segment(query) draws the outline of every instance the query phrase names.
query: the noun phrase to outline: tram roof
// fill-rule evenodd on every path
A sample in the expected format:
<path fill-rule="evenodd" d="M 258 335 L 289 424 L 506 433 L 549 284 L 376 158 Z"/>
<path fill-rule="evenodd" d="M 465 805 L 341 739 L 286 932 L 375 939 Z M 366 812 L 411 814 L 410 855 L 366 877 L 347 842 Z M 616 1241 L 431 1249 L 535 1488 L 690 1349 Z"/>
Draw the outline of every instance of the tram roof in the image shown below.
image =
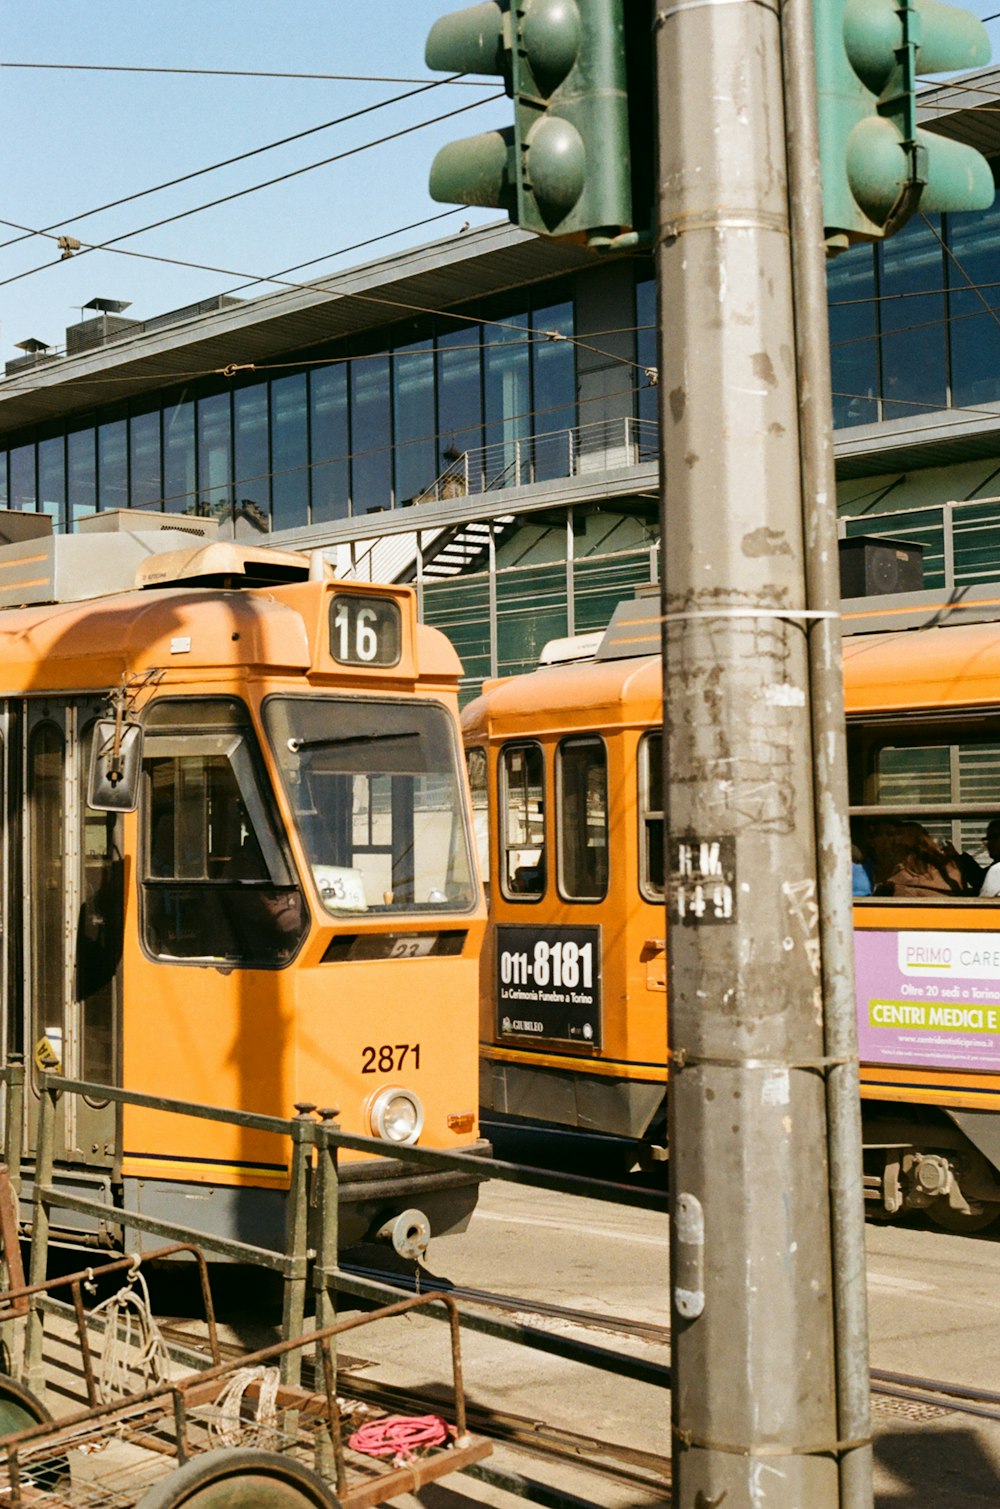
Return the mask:
<path fill-rule="evenodd" d="M 906 711 L 944 707 L 973 708 L 996 705 L 1000 699 L 1000 623 L 983 623 L 851 637 L 844 641 L 845 695 L 848 713 Z"/>
<path fill-rule="evenodd" d="M 656 723 L 661 719 L 662 698 L 661 665 L 658 655 L 608 661 L 589 661 L 543 667 L 520 676 L 485 683 L 482 694 L 462 713 L 465 733 L 484 731 L 491 734 L 499 725 L 505 733 L 528 733 L 573 728 Z"/>
<path fill-rule="evenodd" d="M 326 610 L 319 598 L 335 584 L 303 581 L 282 586 L 221 591 L 213 588 L 177 586 L 140 590 L 73 603 L 0 611 L 0 694 L 91 691 L 117 686 L 123 677 L 163 669 L 172 682 L 208 682 L 214 677 L 249 670 L 298 675 L 328 667 L 327 681 L 338 672 L 320 648 L 326 644 Z M 412 654 L 406 654 L 398 670 L 368 673 L 364 690 L 392 690 L 419 680 L 428 690 L 457 684 L 462 668 L 451 643 L 439 630 L 417 623 Z M 356 690 L 357 673 L 345 677 Z"/>

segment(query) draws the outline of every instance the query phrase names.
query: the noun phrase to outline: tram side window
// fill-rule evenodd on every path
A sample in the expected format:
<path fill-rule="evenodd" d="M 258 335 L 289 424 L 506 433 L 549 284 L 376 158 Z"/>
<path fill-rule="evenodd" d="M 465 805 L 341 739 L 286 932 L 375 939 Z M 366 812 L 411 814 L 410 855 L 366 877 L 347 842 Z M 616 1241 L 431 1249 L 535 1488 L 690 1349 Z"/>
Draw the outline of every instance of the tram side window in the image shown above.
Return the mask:
<path fill-rule="evenodd" d="M 863 873 L 875 896 L 907 897 L 934 896 L 971 897 L 992 892 L 992 883 L 983 891 L 986 874 L 994 859 L 986 840 L 987 826 L 1000 815 L 1000 740 L 995 729 L 964 730 L 960 725 L 951 729 L 890 734 L 883 731 L 852 729 L 850 742 L 852 793 L 851 831 L 856 894 L 867 894 L 867 886 L 856 883 Z"/>
<path fill-rule="evenodd" d="M 482 876 L 488 900 L 490 879 L 490 830 L 488 796 L 488 763 L 487 750 L 478 746 L 471 746 L 466 753 L 466 757 L 472 805 L 474 838 Z"/>
<path fill-rule="evenodd" d="M 501 752 L 500 769 L 501 836 L 502 856 L 501 884 L 505 896 L 514 900 L 538 900 L 546 889 L 546 859 L 544 797 L 544 757 L 541 745 L 530 743 L 505 746 Z"/>
<path fill-rule="evenodd" d="M 76 996 L 81 1006 L 80 1056 L 83 1078 L 107 1085 L 115 1082 L 117 1055 L 115 1031 L 118 972 L 122 956 L 124 909 L 124 869 L 121 814 L 90 809 L 86 800 L 91 748 L 96 725 L 92 722 L 81 739 L 83 757 L 78 764 L 81 873 L 81 898 L 76 933 Z"/>
<path fill-rule="evenodd" d="M 608 871 L 607 753 L 603 740 L 598 737 L 565 739 L 558 747 L 556 767 L 559 891 L 567 900 L 600 901 L 607 893 Z"/>
<path fill-rule="evenodd" d="M 640 834 L 640 892 L 645 899 L 662 903 L 664 897 L 664 814 L 662 772 L 662 733 L 658 731 L 644 736 L 639 745 L 638 783 Z"/>
<path fill-rule="evenodd" d="M 45 1036 L 55 1046 L 61 1043 L 64 1030 L 64 901 L 67 876 L 64 835 L 64 806 L 65 744 L 62 732 L 55 723 L 41 722 L 30 733 L 28 747 L 29 894 L 31 923 L 30 940 L 30 974 L 32 998 L 32 1043 L 37 1043 Z"/>
<path fill-rule="evenodd" d="M 154 704 L 147 714 L 144 753 L 143 929 L 147 949 L 158 959 L 221 960 L 241 965 L 279 966 L 292 956 L 306 929 L 307 916 L 259 770 L 248 722 L 239 703 L 222 700 Z"/>

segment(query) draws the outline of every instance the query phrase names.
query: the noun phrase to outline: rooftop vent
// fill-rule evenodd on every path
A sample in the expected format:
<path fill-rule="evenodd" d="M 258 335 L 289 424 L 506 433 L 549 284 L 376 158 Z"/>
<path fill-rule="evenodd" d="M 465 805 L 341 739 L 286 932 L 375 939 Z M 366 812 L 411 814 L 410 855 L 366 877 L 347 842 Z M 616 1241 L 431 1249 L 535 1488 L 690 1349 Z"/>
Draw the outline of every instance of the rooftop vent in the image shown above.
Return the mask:
<path fill-rule="evenodd" d="M 122 317 L 122 312 L 130 306 L 130 302 L 103 297 L 95 297 L 82 306 L 81 313 L 87 310 L 92 311 L 92 317 L 67 328 L 66 333 L 66 355 L 72 355 L 101 346 L 109 339 L 134 328 L 138 322 Z"/>
<path fill-rule="evenodd" d="M 35 338 L 28 339 L 15 343 L 15 347 L 26 354 L 5 363 L 5 375 L 33 367 L 42 362 L 55 359 L 55 355 L 48 343 Z"/>

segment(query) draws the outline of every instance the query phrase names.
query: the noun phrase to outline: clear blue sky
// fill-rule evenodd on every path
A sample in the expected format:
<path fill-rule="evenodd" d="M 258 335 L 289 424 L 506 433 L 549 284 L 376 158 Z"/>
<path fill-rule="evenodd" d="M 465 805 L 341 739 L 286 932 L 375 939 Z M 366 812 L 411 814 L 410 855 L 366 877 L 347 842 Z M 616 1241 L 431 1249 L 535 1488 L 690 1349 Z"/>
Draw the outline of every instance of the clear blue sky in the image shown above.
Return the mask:
<path fill-rule="evenodd" d="M 4 103 L 0 218 L 36 229 L 53 225 L 85 242 L 99 242 L 440 115 L 494 92 L 489 86 L 448 85 L 99 215 L 84 211 L 408 91 L 416 85 L 301 79 L 232 78 L 0 67 Z M 459 7 L 452 0 L 219 0 L 5 0 L 0 15 L 0 62 L 254 70 L 431 78 L 422 61 L 426 35 L 436 18 Z M 448 121 L 120 243 L 125 248 L 261 276 L 445 211 L 426 194 L 427 171 L 439 144 L 507 121 L 509 102 L 502 100 Z M 244 278 L 169 266 L 99 250 L 61 262 L 54 242 L 35 237 L 0 249 L 0 360 L 17 354 L 13 343 L 32 336 L 60 346 L 81 305 L 96 295 L 131 300 L 129 315 L 141 319 L 235 287 Z M 457 210 L 453 217 L 318 265 L 292 279 L 341 268 L 454 231 L 463 223 L 496 220 L 497 212 Z M 38 266 L 45 269 L 4 285 L 2 280 Z M 0 242 L 18 234 L 0 224 Z"/>
<path fill-rule="evenodd" d="M 234 78 L 80 71 L 31 70 L 2 66 L 3 131 L 0 217 L 35 229 L 54 225 L 83 241 L 100 242 L 468 104 L 491 88 L 448 85 L 99 215 L 84 211 L 402 93 L 415 86 L 302 79 Z M 173 267 L 100 250 L 62 262 L 53 243 L 36 237 L 0 249 L 0 360 L 15 355 L 14 342 L 32 336 L 59 346 L 83 303 L 97 295 L 131 300 L 130 315 L 141 319 L 226 290 L 243 281 L 321 256 L 441 212 L 425 192 L 432 153 L 445 141 L 508 121 L 510 105 L 502 99 L 459 117 L 120 243 L 126 249 L 226 268 L 239 276 Z M 460 7 L 458 0 L 224 0 L 5 0 L 0 14 L 0 64 L 27 63 L 254 70 L 424 78 L 423 45 L 433 20 Z M 317 265 L 318 272 L 334 270 L 447 233 L 469 218 L 474 224 L 497 218 L 494 212 L 459 210 L 450 218 Z M 1000 0 L 972 0 L 969 7 L 985 18 L 1000 8 Z M 1000 59 L 1000 22 L 991 23 L 994 51 Z M 40 266 L 45 269 L 6 285 L 2 280 Z M 0 242 L 17 233 L 0 225 Z"/>

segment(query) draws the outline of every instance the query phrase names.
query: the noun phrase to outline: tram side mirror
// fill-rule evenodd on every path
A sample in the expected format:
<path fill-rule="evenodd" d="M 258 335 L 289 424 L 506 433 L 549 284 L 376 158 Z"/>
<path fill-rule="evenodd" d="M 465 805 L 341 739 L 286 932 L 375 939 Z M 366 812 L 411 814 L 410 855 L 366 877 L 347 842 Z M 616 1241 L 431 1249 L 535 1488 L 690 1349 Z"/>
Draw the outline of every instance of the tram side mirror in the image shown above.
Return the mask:
<path fill-rule="evenodd" d="M 119 723 L 114 719 L 100 719 L 94 726 L 91 761 L 88 785 L 88 806 L 97 811 L 130 812 L 137 808 L 142 755 L 142 727 L 136 723 Z"/>

